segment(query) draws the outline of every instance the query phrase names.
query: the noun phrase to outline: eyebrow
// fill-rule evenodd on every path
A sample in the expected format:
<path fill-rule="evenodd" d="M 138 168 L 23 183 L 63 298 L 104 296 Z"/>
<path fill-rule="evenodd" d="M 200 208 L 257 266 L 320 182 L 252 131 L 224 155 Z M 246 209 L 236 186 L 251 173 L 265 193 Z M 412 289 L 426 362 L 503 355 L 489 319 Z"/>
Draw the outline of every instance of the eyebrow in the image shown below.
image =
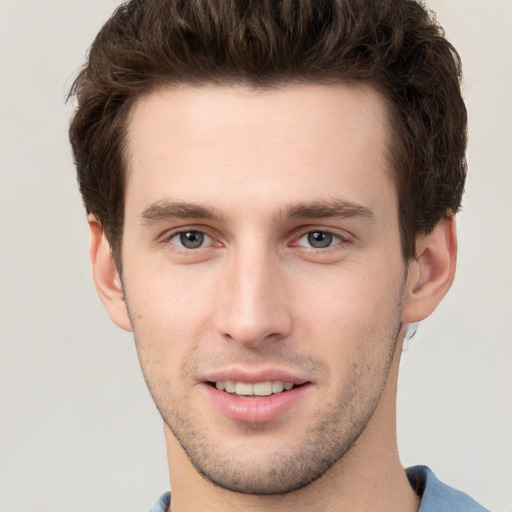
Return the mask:
<path fill-rule="evenodd" d="M 151 225 L 168 220 L 190 218 L 210 220 L 218 220 L 222 217 L 211 209 L 194 203 L 176 202 L 172 202 L 165 200 L 161 200 L 146 207 L 140 216 L 144 225 Z"/>
<path fill-rule="evenodd" d="M 284 210 L 280 216 L 297 219 L 312 218 L 312 219 L 331 218 L 347 218 L 358 217 L 369 220 L 374 220 L 375 215 L 371 209 L 367 207 L 350 201 L 336 199 L 328 201 L 317 201 L 309 203 L 300 203 L 288 206 Z"/>
<path fill-rule="evenodd" d="M 344 200 L 330 200 L 326 201 L 302 202 L 290 205 L 281 210 L 273 219 L 277 222 L 283 218 L 299 219 L 344 218 L 350 218 L 357 217 L 370 220 L 374 220 L 374 212 L 369 208 L 356 203 Z M 193 203 L 183 202 L 174 202 L 166 200 L 161 200 L 146 207 L 140 216 L 143 224 L 148 226 L 169 220 L 184 219 L 222 220 L 223 216 L 218 213 L 213 209 Z"/>

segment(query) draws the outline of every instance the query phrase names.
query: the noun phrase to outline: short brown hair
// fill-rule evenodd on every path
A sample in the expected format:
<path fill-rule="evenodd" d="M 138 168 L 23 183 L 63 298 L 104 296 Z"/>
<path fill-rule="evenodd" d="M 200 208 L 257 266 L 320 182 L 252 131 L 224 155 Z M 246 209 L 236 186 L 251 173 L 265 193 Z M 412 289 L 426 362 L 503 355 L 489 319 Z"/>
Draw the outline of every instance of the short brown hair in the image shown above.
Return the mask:
<path fill-rule="evenodd" d="M 467 116 L 460 90 L 461 68 L 459 56 L 430 12 L 419 2 L 411 0 L 132 0 L 122 4 L 102 28 L 91 46 L 87 62 L 74 82 L 69 95 L 76 96 L 78 105 L 69 131 L 81 191 L 87 212 L 93 214 L 102 225 L 120 270 L 124 211 L 126 125 L 130 110 L 137 99 L 158 88 L 181 83 L 239 83 L 257 87 L 279 86 L 288 83 L 330 83 L 338 81 L 363 81 L 371 84 L 384 96 L 389 105 L 392 141 L 390 149 L 399 206 L 399 220 L 403 257 L 407 260 L 414 257 L 416 237 L 431 231 L 438 221 L 459 210 L 466 173 L 465 149 Z"/>

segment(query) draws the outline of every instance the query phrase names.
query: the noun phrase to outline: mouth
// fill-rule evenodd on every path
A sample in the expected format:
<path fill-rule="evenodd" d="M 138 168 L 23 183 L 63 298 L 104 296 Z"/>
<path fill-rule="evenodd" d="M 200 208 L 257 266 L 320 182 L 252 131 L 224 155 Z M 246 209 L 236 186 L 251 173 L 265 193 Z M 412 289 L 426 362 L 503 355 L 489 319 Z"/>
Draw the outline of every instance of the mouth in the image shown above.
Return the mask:
<path fill-rule="evenodd" d="M 230 419 L 245 423 L 263 423 L 272 421 L 284 415 L 288 411 L 302 402 L 303 398 L 309 395 L 308 390 L 312 389 L 313 383 L 280 371 L 265 371 L 266 375 L 249 375 L 244 372 L 230 371 L 231 375 L 210 376 L 203 383 L 202 389 L 204 390 L 209 401 L 221 414 Z"/>
<path fill-rule="evenodd" d="M 289 391 L 299 386 L 292 382 L 278 381 L 280 380 L 259 382 L 252 383 L 248 382 L 228 380 L 222 381 L 211 382 L 209 384 L 217 389 L 217 390 L 225 392 L 233 396 L 258 397 L 265 397 Z"/>

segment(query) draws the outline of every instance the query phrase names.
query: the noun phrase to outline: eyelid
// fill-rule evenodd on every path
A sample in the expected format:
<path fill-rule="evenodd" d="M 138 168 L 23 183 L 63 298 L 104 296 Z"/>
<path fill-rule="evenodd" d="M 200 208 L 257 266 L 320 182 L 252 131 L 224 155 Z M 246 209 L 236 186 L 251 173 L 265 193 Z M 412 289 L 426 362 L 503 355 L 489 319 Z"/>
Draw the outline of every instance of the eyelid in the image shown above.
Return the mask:
<path fill-rule="evenodd" d="M 212 229 L 204 226 L 196 225 L 184 225 L 186 226 L 181 226 L 170 229 L 161 234 L 157 239 L 157 244 L 167 245 L 171 245 L 175 247 L 179 250 L 188 251 L 193 251 L 193 250 L 171 242 L 172 239 L 184 233 L 191 232 L 195 232 L 200 233 L 209 238 L 210 242 L 206 245 L 202 246 L 198 249 L 210 247 L 216 244 L 219 246 L 222 245 L 219 241 L 218 235 L 214 234 Z"/>
<path fill-rule="evenodd" d="M 331 227 L 321 227 L 312 225 L 303 227 L 298 231 L 298 234 L 293 237 L 293 240 L 290 245 L 308 248 L 312 250 L 318 250 L 325 251 L 334 247 L 341 244 L 345 244 L 351 242 L 352 236 L 347 231 L 338 229 Z M 299 245 L 298 241 L 307 235 L 316 232 L 329 234 L 338 239 L 339 241 L 326 248 L 319 248 L 309 247 L 305 245 Z"/>
<path fill-rule="evenodd" d="M 214 229 L 209 226 L 190 224 L 192 225 L 183 225 L 166 230 L 156 238 L 156 243 L 162 245 L 171 245 L 178 250 L 190 252 L 211 247 L 220 247 L 225 245 L 221 240 L 221 235 Z M 353 240 L 353 235 L 345 230 L 328 226 L 308 225 L 294 230 L 296 234 L 292 235 L 292 241 L 286 245 L 291 246 L 302 247 L 311 251 L 317 251 L 326 252 L 338 246 L 348 244 Z M 204 245 L 196 249 L 190 249 L 177 244 L 171 243 L 172 238 L 184 233 L 191 231 L 201 233 L 210 239 L 207 245 Z M 318 232 L 327 233 L 339 240 L 326 248 L 318 248 L 297 244 L 300 239 L 312 232 Z"/>
<path fill-rule="evenodd" d="M 326 250 L 331 248 L 345 241 L 343 237 L 334 233 L 322 230 L 312 230 L 305 233 L 301 236 L 297 238 L 295 244 L 299 246 L 304 247 L 315 250 Z M 310 233 L 323 233 L 329 235 L 331 235 L 333 240 L 331 244 L 325 247 L 313 247 L 309 245 L 299 243 L 303 238 L 307 237 Z"/>
<path fill-rule="evenodd" d="M 186 230 L 180 231 L 175 233 L 167 239 L 171 243 L 184 250 L 196 250 L 210 246 L 213 242 L 213 238 L 208 234 L 201 231 L 195 230 Z M 187 233 L 194 233 L 201 234 L 204 239 L 204 244 L 196 248 L 192 248 L 184 246 L 181 242 L 177 243 L 172 242 L 173 239 L 180 239 L 181 235 Z"/>

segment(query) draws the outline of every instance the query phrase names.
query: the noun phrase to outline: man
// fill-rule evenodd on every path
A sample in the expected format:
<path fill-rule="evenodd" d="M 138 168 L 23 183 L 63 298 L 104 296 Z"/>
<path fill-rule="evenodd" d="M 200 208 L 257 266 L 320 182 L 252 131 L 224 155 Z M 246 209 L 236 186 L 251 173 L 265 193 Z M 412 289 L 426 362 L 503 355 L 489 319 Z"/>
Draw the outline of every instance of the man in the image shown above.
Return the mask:
<path fill-rule="evenodd" d="M 440 483 L 426 467 L 403 469 L 398 456 L 395 421 L 397 376 L 403 340 L 409 326 L 429 316 L 450 288 L 455 270 L 456 248 L 455 214 L 459 208 L 465 179 L 466 113 L 459 89 L 459 57 L 425 9 L 416 2 L 389 0 L 232 1 L 226 0 L 135 0 L 122 5 L 95 38 L 87 64 L 72 87 L 79 103 L 70 131 L 81 190 L 89 217 L 94 280 L 100 297 L 115 324 L 133 333 L 144 377 L 164 422 L 172 495 L 164 494 L 152 510 L 322 510 L 485 511 L 467 496 Z"/>

